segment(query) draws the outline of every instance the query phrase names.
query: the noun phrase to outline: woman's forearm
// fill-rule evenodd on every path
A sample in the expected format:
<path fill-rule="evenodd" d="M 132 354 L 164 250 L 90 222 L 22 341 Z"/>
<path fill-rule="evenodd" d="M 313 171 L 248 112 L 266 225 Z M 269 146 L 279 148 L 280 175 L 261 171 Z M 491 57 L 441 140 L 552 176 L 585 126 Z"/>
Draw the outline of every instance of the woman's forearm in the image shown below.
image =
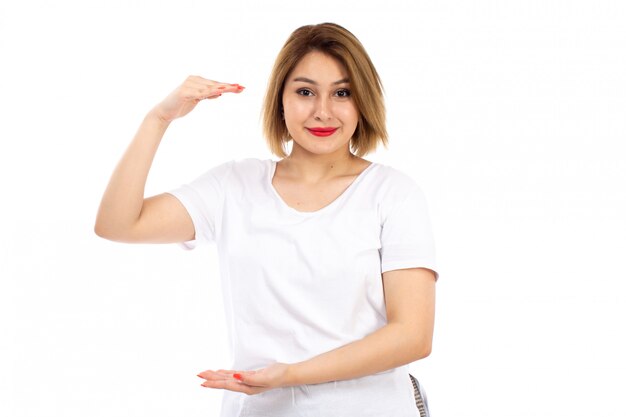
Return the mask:
<path fill-rule="evenodd" d="M 397 323 L 390 323 L 362 339 L 325 353 L 305 361 L 289 365 L 288 374 L 288 385 L 314 384 L 362 377 L 398 367 L 428 356 L 431 348 L 430 341 L 420 340 L 415 336 L 415 332 L 407 331 L 407 327 Z"/>
<path fill-rule="evenodd" d="M 114 237 L 128 229 L 139 217 L 143 205 L 146 180 L 155 155 L 161 140 L 170 122 L 163 120 L 152 111 L 146 115 L 137 132 L 114 171 L 102 198 L 96 221 L 95 230 L 98 235 Z"/>

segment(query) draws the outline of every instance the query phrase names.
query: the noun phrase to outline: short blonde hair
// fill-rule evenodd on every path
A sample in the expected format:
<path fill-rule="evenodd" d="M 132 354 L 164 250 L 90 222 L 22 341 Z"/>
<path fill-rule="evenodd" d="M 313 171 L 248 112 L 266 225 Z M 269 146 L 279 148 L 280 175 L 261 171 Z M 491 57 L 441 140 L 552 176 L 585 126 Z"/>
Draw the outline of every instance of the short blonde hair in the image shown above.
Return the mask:
<path fill-rule="evenodd" d="M 285 144 L 291 140 L 283 116 L 282 98 L 286 79 L 301 59 L 310 52 L 319 51 L 336 59 L 345 67 L 349 77 L 351 88 L 351 94 L 359 113 L 359 120 L 354 134 L 350 141 L 351 151 L 360 157 L 376 150 L 379 142 L 388 147 L 386 119 L 382 85 L 379 75 L 360 41 L 349 31 L 335 23 L 324 23 L 304 26 L 295 30 L 288 39 L 277 56 L 269 81 L 263 107 L 263 130 L 271 152 L 276 155 L 283 158 L 287 156 Z"/>

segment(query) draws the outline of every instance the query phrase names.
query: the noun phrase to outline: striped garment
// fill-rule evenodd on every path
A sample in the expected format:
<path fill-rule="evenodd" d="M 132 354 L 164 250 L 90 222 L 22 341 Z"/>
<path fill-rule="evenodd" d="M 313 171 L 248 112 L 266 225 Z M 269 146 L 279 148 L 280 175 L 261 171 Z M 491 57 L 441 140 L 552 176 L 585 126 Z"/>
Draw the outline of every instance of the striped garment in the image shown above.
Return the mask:
<path fill-rule="evenodd" d="M 416 378 L 409 374 L 411 380 L 413 385 L 414 391 L 414 395 L 416 403 L 417 409 L 418 407 L 420 417 L 430 417 L 427 400 L 425 393 L 423 389 Z"/>

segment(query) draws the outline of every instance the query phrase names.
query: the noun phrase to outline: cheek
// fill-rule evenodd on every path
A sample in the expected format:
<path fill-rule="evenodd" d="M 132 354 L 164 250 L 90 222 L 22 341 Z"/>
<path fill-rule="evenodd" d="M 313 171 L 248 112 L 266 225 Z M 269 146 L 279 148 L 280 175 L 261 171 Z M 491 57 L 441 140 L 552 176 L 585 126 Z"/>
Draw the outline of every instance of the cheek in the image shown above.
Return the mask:
<path fill-rule="evenodd" d="M 354 104 L 351 104 L 343 106 L 338 106 L 336 115 L 342 119 L 343 123 L 351 125 L 355 125 L 358 123 L 359 113 Z"/>
<path fill-rule="evenodd" d="M 307 116 L 309 112 L 308 108 L 307 103 L 301 100 L 284 100 L 283 103 L 285 118 L 294 119 L 300 119 Z"/>

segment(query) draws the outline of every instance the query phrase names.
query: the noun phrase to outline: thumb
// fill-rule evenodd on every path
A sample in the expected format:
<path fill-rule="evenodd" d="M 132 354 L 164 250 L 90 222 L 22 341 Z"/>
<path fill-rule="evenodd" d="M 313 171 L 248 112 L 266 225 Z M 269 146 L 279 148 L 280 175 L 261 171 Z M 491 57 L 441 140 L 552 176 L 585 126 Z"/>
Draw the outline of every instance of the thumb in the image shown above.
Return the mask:
<path fill-rule="evenodd" d="M 258 375 L 255 371 L 241 371 L 243 372 L 238 372 L 233 374 L 234 378 L 249 385 L 255 385 L 258 383 L 262 382 L 262 376 Z"/>

